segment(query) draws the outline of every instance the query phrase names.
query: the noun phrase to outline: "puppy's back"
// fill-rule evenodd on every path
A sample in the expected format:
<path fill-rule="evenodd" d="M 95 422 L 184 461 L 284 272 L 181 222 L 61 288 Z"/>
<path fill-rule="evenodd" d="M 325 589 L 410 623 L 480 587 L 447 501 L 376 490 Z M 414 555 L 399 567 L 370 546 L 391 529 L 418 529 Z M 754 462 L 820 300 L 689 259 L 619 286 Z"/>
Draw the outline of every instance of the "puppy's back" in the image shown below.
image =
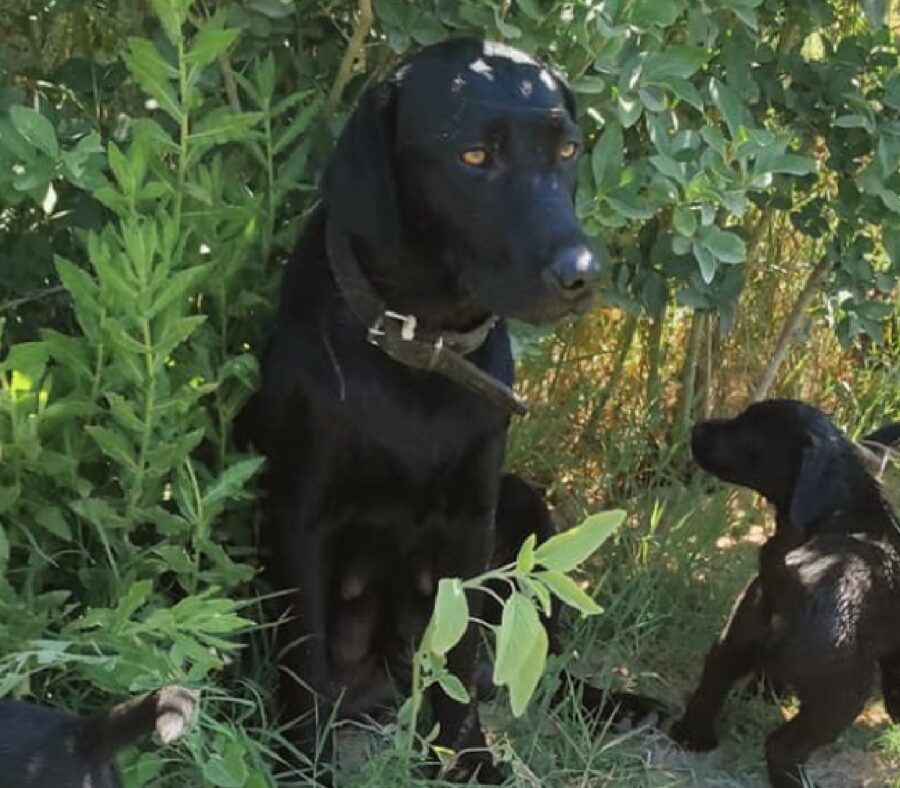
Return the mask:
<path fill-rule="evenodd" d="M 122 782 L 113 758 L 123 748 L 155 728 L 165 743 L 174 741 L 185 731 L 194 715 L 197 704 L 197 693 L 175 686 L 169 686 L 131 699 L 103 713 L 87 717 L 77 717 L 40 705 L 11 701 L 0 701 L 0 785 L 7 788 L 118 788 Z"/>

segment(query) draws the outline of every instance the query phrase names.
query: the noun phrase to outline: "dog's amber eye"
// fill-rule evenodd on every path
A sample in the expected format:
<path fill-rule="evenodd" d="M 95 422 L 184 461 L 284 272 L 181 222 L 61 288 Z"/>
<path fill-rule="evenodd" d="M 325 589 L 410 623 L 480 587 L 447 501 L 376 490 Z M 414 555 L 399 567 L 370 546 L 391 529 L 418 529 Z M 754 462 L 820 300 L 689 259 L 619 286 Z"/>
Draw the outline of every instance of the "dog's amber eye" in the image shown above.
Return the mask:
<path fill-rule="evenodd" d="M 490 161 L 490 157 L 486 148 L 482 147 L 476 147 L 463 151 L 460 155 L 460 159 L 466 164 L 472 167 L 482 168 L 487 166 Z"/>
<path fill-rule="evenodd" d="M 578 150 L 578 144 L 572 141 L 564 142 L 559 150 L 559 155 L 562 160 L 571 160 L 576 154 Z"/>

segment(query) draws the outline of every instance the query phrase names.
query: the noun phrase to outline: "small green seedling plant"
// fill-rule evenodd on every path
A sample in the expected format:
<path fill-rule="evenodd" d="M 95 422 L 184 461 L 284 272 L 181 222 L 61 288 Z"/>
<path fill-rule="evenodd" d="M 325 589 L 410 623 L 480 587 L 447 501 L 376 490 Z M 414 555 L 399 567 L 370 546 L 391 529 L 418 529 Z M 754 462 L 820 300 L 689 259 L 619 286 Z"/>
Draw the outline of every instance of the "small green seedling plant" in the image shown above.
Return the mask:
<path fill-rule="evenodd" d="M 514 562 L 467 580 L 444 578 L 440 580 L 433 613 L 420 644 L 414 655 L 411 694 L 398 714 L 398 732 L 410 757 L 418 751 L 421 755 L 430 748 L 444 761 L 454 755 L 432 745 L 438 733 L 437 725 L 427 736 L 417 738 L 417 723 L 425 691 L 436 684 L 452 699 L 461 703 L 469 703 L 469 694 L 462 681 L 447 668 L 447 655 L 460 641 L 471 624 L 479 624 L 494 640 L 495 661 L 492 680 L 497 687 L 507 687 L 513 716 L 518 717 L 524 713 L 543 673 L 548 655 L 549 638 L 539 614 L 550 615 L 554 598 L 586 615 L 599 614 L 603 609 L 568 574 L 594 553 L 616 530 L 625 518 L 625 511 L 611 510 L 589 516 L 578 526 L 555 536 L 537 546 L 534 533 L 524 541 Z M 467 593 L 486 593 L 503 606 L 499 627 L 471 615 Z M 495 591 L 497 582 L 509 585 L 509 594 L 505 599 Z"/>

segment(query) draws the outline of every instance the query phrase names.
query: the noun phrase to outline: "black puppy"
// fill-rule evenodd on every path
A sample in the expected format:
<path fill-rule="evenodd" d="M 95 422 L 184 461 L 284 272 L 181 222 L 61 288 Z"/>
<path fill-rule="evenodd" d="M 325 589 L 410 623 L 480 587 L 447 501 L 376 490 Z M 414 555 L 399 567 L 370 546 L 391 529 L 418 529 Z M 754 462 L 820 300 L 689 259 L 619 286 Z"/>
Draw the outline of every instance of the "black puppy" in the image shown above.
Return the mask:
<path fill-rule="evenodd" d="M 888 448 L 895 447 L 900 447 L 900 422 L 893 422 L 885 424 L 860 438 L 861 443 L 874 443 Z"/>
<path fill-rule="evenodd" d="M 123 779 L 113 759 L 118 751 L 155 728 L 164 743 L 175 741 L 184 733 L 195 715 L 198 697 L 196 693 L 177 686 L 169 686 L 131 699 L 103 713 L 79 718 L 48 707 L 22 702 L 0 701 L 0 785 L 6 788 L 119 788 Z"/>
<path fill-rule="evenodd" d="M 717 746 L 716 721 L 731 684 L 751 671 L 762 670 L 780 686 L 793 688 L 801 702 L 799 714 L 772 733 L 765 744 L 769 778 L 775 788 L 795 788 L 802 785 L 802 767 L 814 750 L 834 740 L 862 710 L 879 666 L 887 709 L 894 719 L 900 719 L 900 570 L 898 523 L 857 448 L 816 408 L 796 401 L 776 400 L 754 404 L 734 419 L 702 422 L 692 430 L 692 452 L 700 466 L 722 479 L 762 493 L 776 508 L 776 532 L 760 550 L 758 574 L 740 596 L 719 639 L 707 656 L 700 682 L 680 720 L 672 728 L 672 737 L 690 749 L 705 750 Z"/>
<path fill-rule="evenodd" d="M 302 720 L 294 732 L 298 744 L 310 753 L 341 687 L 328 660 L 329 599 L 354 526 L 380 520 L 379 543 L 402 544 L 411 532 L 429 523 L 428 545 L 435 558 L 435 576 L 471 576 L 484 570 L 491 558 L 494 525 L 509 416 L 523 407 L 512 393 L 513 367 L 505 317 L 543 323 L 587 308 L 598 266 L 573 211 L 576 166 L 582 146 L 570 91 L 553 72 L 523 53 L 503 45 L 455 39 L 422 50 L 363 95 L 342 132 L 324 180 L 323 199 L 310 218 L 283 280 L 279 315 L 262 361 L 262 385 L 238 422 L 238 431 L 267 455 L 268 563 L 276 587 L 294 590 L 291 621 L 280 630 L 285 640 L 282 700 L 288 717 Z M 439 744 L 457 752 L 485 746 L 475 704 L 461 705 L 437 690 L 431 699 L 440 728 Z M 471 686 L 475 676 L 477 637 L 472 630 L 449 656 L 450 669 Z M 479 770 L 483 781 L 498 779 L 487 758 L 472 756 L 459 763 L 458 777 Z M 481 600 L 472 598 L 475 615 Z"/>

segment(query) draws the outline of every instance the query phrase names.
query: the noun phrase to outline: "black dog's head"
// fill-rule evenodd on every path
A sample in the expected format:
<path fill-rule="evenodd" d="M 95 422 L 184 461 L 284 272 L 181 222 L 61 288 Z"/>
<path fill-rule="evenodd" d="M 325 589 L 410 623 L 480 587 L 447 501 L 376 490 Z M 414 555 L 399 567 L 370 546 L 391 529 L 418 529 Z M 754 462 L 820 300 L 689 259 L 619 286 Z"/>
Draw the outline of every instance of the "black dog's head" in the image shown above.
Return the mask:
<path fill-rule="evenodd" d="M 573 200 L 577 164 L 582 148 L 581 132 L 574 122 L 572 94 L 557 74 L 524 53 L 504 45 L 457 38 L 426 48 L 403 63 L 389 78 L 366 91 L 343 130 L 323 183 L 329 216 L 364 246 L 369 265 L 376 265 L 379 279 L 414 279 L 418 274 L 398 269 L 414 260 L 420 270 L 472 310 L 539 323 L 585 309 L 591 301 L 591 284 L 599 267 L 575 216 Z"/>
<path fill-rule="evenodd" d="M 786 518 L 794 528 L 804 532 L 815 523 L 840 511 L 858 509 L 868 503 L 873 483 L 862 461 L 858 450 L 822 412 L 813 406 L 793 400 L 770 400 L 751 405 L 735 418 L 704 421 L 695 425 L 692 432 L 692 454 L 702 468 L 722 479 L 757 491 L 775 505 L 780 517 Z"/>

